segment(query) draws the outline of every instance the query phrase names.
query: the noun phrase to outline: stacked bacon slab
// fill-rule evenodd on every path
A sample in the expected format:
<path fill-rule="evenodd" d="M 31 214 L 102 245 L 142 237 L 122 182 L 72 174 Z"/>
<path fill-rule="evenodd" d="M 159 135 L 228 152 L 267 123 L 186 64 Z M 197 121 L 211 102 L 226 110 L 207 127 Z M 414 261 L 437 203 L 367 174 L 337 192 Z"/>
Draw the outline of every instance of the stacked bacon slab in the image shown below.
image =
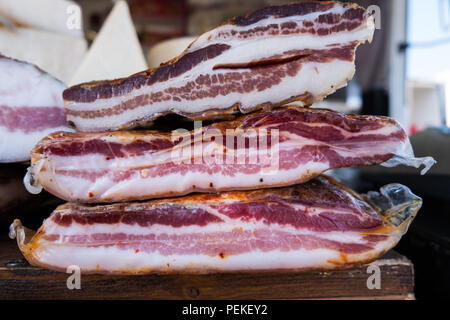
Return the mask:
<path fill-rule="evenodd" d="M 395 121 L 382 117 L 360 116 L 348 116 L 335 112 L 290 106 L 284 108 L 244 115 L 233 121 L 219 122 L 190 132 L 166 134 L 152 131 L 125 131 L 110 133 L 55 133 L 42 140 L 32 152 L 32 166 L 30 170 L 32 180 L 57 196 L 68 201 L 91 203 L 124 201 L 183 195 L 193 192 L 214 192 L 228 190 L 245 190 L 278 186 L 287 186 L 307 181 L 328 169 L 384 163 L 394 157 L 413 157 L 406 133 Z"/>
<path fill-rule="evenodd" d="M 37 194 L 42 188 L 70 202 L 57 208 L 35 234 L 16 220 L 11 226 L 11 232 L 27 260 L 34 265 L 62 271 L 71 265 L 78 265 L 83 272 L 133 274 L 156 272 L 216 272 L 329 269 L 347 267 L 372 261 L 396 245 L 423 203 L 404 186 L 392 184 L 362 197 L 320 173 L 330 169 L 381 164 L 389 167 L 401 163 L 418 167 L 424 163 L 426 171 L 434 162 L 432 158 L 415 159 L 406 133 L 396 121 L 383 117 L 346 115 L 331 111 L 305 108 L 345 85 L 353 75 L 355 52 L 358 45 L 372 39 L 374 28 L 373 18 L 360 6 L 333 2 L 303 2 L 297 4 L 266 8 L 233 20 L 202 35 L 179 57 L 159 67 L 118 80 L 86 83 L 66 89 L 63 94 L 68 120 L 78 131 L 74 133 L 59 132 L 51 134 L 39 142 L 31 153 L 32 164 L 24 180 L 29 190 Z M 191 131 L 116 131 L 121 129 L 150 124 L 152 120 L 169 113 L 176 113 L 194 119 L 223 120 Z M 299 100 L 301 106 L 286 106 L 287 102 Z M 232 113 L 238 110 L 244 114 L 239 116 Z"/>
<path fill-rule="evenodd" d="M 355 51 L 358 45 L 372 39 L 374 28 L 373 18 L 361 7 L 331 2 L 309 2 L 263 9 L 245 16 L 234 18 L 227 23 L 198 37 L 181 56 L 157 68 L 113 81 L 90 82 L 69 88 L 63 94 L 69 122 L 82 131 L 98 131 L 115 130 L 143 123 L 168 113 L 176 113 L 195 119 L 224 118 L 236 109 L 246 113 L 258 109 L 281 105 L 297 100 L 306 106 L 316 102 L 343 86 L 352 78 L 355 70 Z"/>
<path fill-rule="evenodd" d="M 283 188 L 252 191 L 194 195 L 178 198 L 123 204 L 92 206 L 70 203 L 58 207 L 30 241 L 28 232 L 17 219 L 11 231 L 18 234 L 19 245 L 27 260 L 33 264 L 65 272 L 68 265 L 78 265 L 84 273 L 117 273 L 134 274 L 154 272 L 209 272 L 330 269 L 370 262 L 394 246 L 406 230 L 421 204 L 421 199 L 413 195 L 404 186 L 392 185 L 384 188 L 380 194 L 376 193 L 371 195 L 373 202 L 388 204 L 389 208 L 382 213 L 367 201 L 329 178 L 319 177 L 304 184 Z"/>

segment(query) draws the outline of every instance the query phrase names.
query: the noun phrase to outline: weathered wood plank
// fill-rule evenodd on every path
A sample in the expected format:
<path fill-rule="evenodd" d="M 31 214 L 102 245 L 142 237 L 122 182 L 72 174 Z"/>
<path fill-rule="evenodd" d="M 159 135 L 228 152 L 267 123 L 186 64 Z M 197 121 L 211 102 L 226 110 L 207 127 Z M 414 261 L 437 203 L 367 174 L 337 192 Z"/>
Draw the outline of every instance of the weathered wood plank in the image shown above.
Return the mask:
<path fill-rule="evenodd" d="M 375 262 L 381 269 L 381 289 L 368 290 L 366 282 L 371 274 L 367 273 L 367 266 L 330 272 L 286 273 L 240 273 L 197 275 L 161 275 L 125 276 L 81 275 L 81 290 L 68 290 L 66 283 L 69 274 L 55 272 L 31 266 L 24 260 L 16 246 L 15 241 L 5 239 L 0 242 L 0 299 L 328 299 L 371 299 L 413 299 L 413 266 L 408 259 L 392 251 Z"/>

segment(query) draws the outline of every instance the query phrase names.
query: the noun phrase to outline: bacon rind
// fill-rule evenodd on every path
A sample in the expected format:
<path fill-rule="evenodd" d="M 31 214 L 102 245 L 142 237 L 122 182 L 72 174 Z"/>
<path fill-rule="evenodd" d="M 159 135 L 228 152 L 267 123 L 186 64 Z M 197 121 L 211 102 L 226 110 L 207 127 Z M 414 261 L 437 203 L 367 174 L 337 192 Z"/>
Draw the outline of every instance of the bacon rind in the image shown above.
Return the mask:
<path fill-rule="evenodd" d="M 295 101 L 307 106 L 321 100 L 344 85 L 354 75 L 354 54 L 358 45 L 372 39 L 374 28 L 373 17 L 358 5 L 333 2 L 302 2 L 297 4 L 267 8 L 243 17 L 238 17 L 200 36 L 178 57 L 160 66 L 122 79 L 85 83 L 66 89 L 63 94 L 69 122 L 80 131 L 108 131 L 143 125 L 156 118 L 169 113 L 179 114 L 196 120 L 227 118 L 236 110 L 246 113 L 263 108 L 267 109 Z"/>
<path fill-rule="evenodd" d="M 265 112 L 258 112 L 242 116 L 233 121 L 224 121 L 181 134 L 149 131 L 131 131 L 108 133 L 55 133 L 42 140 L 32 152 L 32 165 L 30 170 L 33 181 L 55 195 L 67 201 L 91 203 L 127 201 L 184 195 L 193 192 L 214 192 L 230 190 L 245 190 L 290 185 L 304 182 L 331 168 L 372 165 L 382 163 L 397 155 L 413 156 L 406 133 L 395 121 L 384 117 L 346 115 L 328 110 L 310 109 L 292 106 Z M 266 134 L 267 149 L 261 142 Z M 227 144 L 227 139 L 233 140 L 233 145 Z M 254 146 L 249 140 L 254 132 L 253 138 Z M 240 160 L 239 152 L 245 156 Z M 238 138 L 243 144 L 238 146 Z"/>
<path fill-rule="evenodd" d="M 411 223 L 422 203 L 421 199 L 413 195 L 408 188 L 395 184 L 383 187 L 380 193 L 370 193 L 367 200 L 329 178 L 321 176 L 305 184 L 287 188 L 225 193 L 216 195 L 193 195 L 182 198 L 159 200 L 137 203 L 90 206 L 69 203 L 58 207 L 35 234 L 23 227 L 17 219 L 11 227 L 11 236 L 17 236 L 19 247 L 27 260 L 34 265 L 64 272 L 68 266 L 79 266 L 82 273 L 140 274 L 149 273 L 189 273 L 324 270 L 350 267 L 372 261 L 396 245 Z M 360 228 L 363 221 L 374 221 L 366 228 Z M 360 222 L 354 225 L 341 223 L 352 219 Z M 327 212 L 328 225 L 321 217 Z M 236 206 L 247 208 L 246 210 L 236 210 Z M 381 202 L 383 211 L 376 204 Z M 311 226 L 306 218 L 315 223 Z"/>

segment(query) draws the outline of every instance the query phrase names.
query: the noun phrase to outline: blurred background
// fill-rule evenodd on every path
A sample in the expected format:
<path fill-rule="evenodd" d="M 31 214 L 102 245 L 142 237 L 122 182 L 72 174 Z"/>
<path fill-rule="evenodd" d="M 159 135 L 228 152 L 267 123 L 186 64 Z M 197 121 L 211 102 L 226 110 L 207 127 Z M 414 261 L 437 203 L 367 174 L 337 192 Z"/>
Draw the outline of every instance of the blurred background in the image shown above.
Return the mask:
<path fill-rule="evenodd" d="M 342 181 L 360 192 L 377 189 L 383 185 L 395 182 L 403 183 L 424 199 L 424 205 L 410 230 L 396 249 L 414 262 L 416 274 L 416 295 L 417 299 L 432 298 L 450 298 L 450 65 L 450 0 L 355 0 L 361 5 L 372 10 L 378 27 L 372 44 L 361 45 L 357 53 L 357 73 L 347 87 L 340 90 L 315 107 L 330 108 L 344 112 L 391 116 L 401 123 L 410 135 L 417 156 L 433 156 L 438 162 L 425 177 L 418 175 L 418 171 L 402 167 L 389 169 L 380 167 L 340 170 L 332 173 Z M 294 2 L 281 0 L 128 0 L 123 2 L 108 0 L 75 0 L 73 10 L 66 9 L 68 1 L 64 7 L 52 6 L 51 0 L 41 0 L 55 11 L 61 10 L 61 14 L 74 14 L 75 19 L 80 8 L 81 25 L 76 20 L 68 32 L 66 23 L 50 22 L 45 18 L 38 22 L 40 12 L 25 8 L 14 13 L 7 3 L 15 2 L 10 0 L 0 0 L 0 52 L 34 63 L 69 85 L 99 78 L 120 77 L 158 65 L 180 54 L 195 37 L 237 15 L 241 15 L 266 6 Z M 27 10 L 34 19 L 25 19 L 28 23 L 20 23 L 19 15 Z M 8 174 L 0 179 L 12 179 L 8 169 Z"/>

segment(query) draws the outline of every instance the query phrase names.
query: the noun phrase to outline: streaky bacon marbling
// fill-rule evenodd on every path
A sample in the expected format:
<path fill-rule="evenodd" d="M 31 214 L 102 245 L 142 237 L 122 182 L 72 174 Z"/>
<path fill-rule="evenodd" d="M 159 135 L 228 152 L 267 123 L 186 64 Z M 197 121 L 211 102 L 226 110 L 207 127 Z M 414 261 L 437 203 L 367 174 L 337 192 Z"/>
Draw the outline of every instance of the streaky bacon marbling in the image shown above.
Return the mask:
<path fill-rule="evenodd" d="M 32 165 L 29 171 L 30 185 L 43 186 L 46 190 L 67 201 L 89 203 L 126 201 L 185 195 L 192 192 L 214 192 L 230 190 L 245 190 L 290 185 L 304 182 L 329 169 L 380 164 L 398 157 L 413 159 L 420 163 L 421 159 L 415 159 L 407 136 L 398 123 L 385 117 L 346 115 L 331 111 L 290 106 L 269 111 L 261 111 L 239 117 L 235 120 L 218 122 L 192 131 L 165 133 L 150 131 L 128 131 L 109 133 L 53 133 L 41 141 L 32 152 Z"/>
<path fill-rule="evenodd" d="M 66 87 L 63 83 L 31 64 L 0 55 L 0 163 L 19 162 L 28 161 L 30 157 L 30 151 L 37 142 L 51 132 L 64 130 L 72 131 L 66 124 L 66 115 L 63 105 L 62 92 Z"/>
<path fill-rule="evenodd" d="M 366 199 L 325 176 L 320 176 L 304 184 L 283 188 L 216 194 L 199 194 L 178 198 L 95 206 L 67 203 L 57 208 L 35 234 L 21 225 L 17 219 L 11 227 L 11 236 L 16 236 L 20 248 L 26 259 L 33 265 L 65 272 L 68 266 L 73 265 L 80 267 L 82 273 L 107 273 L 138 274 L 155 272 L 194 273 L 247 271 L 300 270 L 344 268 L 372 261 L 396 245 L 408 227 L 421 205 L 421 199 L 413 195 L 406 187 L 396 184 L 384 187 L 380 193 L 371 192 Z M 376 205 L 382 203 L 383 211 Z"/>
<path fill-rule="evenodd" d="M 295 4 L 265 8 L 244 16 L 237 17 L 197 38 L 180 56 L 158 67 L 132 75 L 126 78 L 85 83 L 68 88 L 63 94 L 68 120 L 78 131 L 108 131 L 140 125 L 166 114 L 175 113 L 194 119 L 229 118 L 235 109 L 247 113 L 258 109 L 274 107 L 295 101 L 307 106 L 322 99 L 329 94 L 346 85 L 347 81 L 353 77 L 355 52 L 359 44 L 372 40 L 374 29 L 374 18 L 358 5 L 335 2 L 301 2 Z"/>

